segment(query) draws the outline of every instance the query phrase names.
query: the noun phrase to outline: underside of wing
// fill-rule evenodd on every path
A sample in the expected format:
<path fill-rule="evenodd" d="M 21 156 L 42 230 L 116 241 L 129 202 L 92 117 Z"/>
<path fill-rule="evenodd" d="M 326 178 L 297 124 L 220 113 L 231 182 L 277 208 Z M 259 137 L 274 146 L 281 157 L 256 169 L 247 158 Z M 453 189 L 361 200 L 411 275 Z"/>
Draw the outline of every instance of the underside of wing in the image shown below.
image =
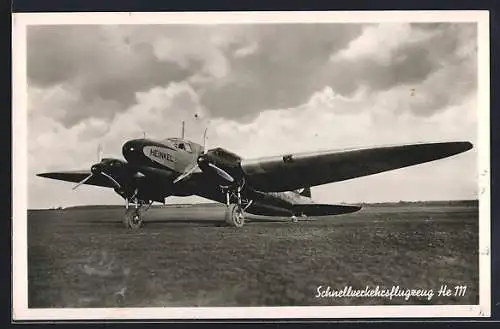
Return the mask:
<path fill-rule="evenodd" d="M 321 204 L 305 204 L 303 205 L 294 205 L 293 209 L 296 214 L 303 214 L 309 216 L 320 216 L 337 215 L 351 213 L 361 210 L 361 206 L 349 205 L 343 205 Z"/>
<path fill-rule="evenodd" d="M 294 154 L 242 161 L 241 166 L 247 178 L 247 182 L 254 188 L 261 191 L 274 192 L 294 190 L 306 186 L 315 186 L 374 174 L 419 164 L 444 158 L 469 150 L 473 145 L 469 142 L 444 142 L 442 143 L 432 143 L 345 150 L 328 151 Z"/>
<path fill-rule="evenodd" d="M 37 174 L 37 176 L 42 177 L 69 182 L 73 182 L 77 183 L 80 182 L 92 174 L 90 170 L 80 170 L 78 171 L 70 171 L 50 172 Z M 84 184 L 106 187 L 114 187 L 114 184 L 110 180 L 103 176 L 99 175 L 94 175 L 88 179 Z"/>

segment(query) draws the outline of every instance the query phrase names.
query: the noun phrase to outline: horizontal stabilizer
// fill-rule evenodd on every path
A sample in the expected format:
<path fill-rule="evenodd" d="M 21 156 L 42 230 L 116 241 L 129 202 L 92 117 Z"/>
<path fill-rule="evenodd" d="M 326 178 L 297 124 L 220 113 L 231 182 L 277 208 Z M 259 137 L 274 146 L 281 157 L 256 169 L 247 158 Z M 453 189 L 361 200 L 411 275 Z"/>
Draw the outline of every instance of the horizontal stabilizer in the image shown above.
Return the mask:
<path fill-rule="evenodd" d="M 293 211 L 300 215 L 303 214 L 309 216 L 320 216 L 337 215 L 351 213 L 361 210 L 361 206 L 351 205 L 343 205 L 321 204 L 299 204 L 293 206 Z"/>

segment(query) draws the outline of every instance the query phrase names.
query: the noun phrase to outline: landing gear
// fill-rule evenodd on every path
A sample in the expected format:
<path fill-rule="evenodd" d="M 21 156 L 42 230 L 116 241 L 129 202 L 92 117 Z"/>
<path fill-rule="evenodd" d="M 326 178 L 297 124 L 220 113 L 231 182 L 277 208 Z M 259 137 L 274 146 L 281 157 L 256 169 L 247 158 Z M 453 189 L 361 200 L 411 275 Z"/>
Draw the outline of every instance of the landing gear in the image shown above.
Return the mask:
<path fill-rule="evenodd" d="M 140 228 L 143 224 L 143 220 L 142 215 L 149 209 L 153 202 L 149 201 L 151 202 L 140 200 L 136 197 L 138 192 L 137 188 L 131 198 L 125 198 L 126 206 L 126 210 L 125 214 L 123 218 L 123 222 L 126 228 L 135 230 Z M 131 208 L 130 203 L 134 204 Z"/>
<path fill-rule="evenodd" d="M 231 190 L 227 187 L 223 189 L 225 193 L 226 197 L 226 204 L 227 206 L 225 214 L 225 221 L 228 225 L 233 227 L 240 228 L 244 226 L 245 221 L 244 212 L 252 203 L 252 201 L 242 201 L 241 194 L 242 186 L 237 186 L 236 190 Z"/>
<path fill-rule="evenodd" d="M 143 212 L 141 208 L 135 208 L 131 207 L 127 209 L 125 214 L 123 218 L 123 222 L 126 228 L 132 229 L 134 230 L 138 229 L 142 226 L 143 222 L 142 215 Z"/>
<path fill-rule="evenodd" d="M 298 223 L 299 222 L 299 218 L 300 216 L 301 220 L 307 220 L 307 215 L 306 215 L 303 213 L 299 214 L 292 215 L 290 218 L 290 221 L 294 223 Z"/>

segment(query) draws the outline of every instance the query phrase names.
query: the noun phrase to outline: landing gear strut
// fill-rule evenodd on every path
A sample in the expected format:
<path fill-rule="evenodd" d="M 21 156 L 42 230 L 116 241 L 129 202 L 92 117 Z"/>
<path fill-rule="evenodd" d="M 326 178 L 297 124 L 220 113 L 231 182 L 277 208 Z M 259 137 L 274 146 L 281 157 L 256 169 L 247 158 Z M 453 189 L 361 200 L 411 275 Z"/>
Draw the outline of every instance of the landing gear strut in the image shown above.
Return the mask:
<path fill-rule="evenodd" d="M 236 191 L 232 191 L 227 188 L 225 189 L 226 199 L 226 204 L 227 206 L 225 216 L 225 221 L 228 225 L 233 227 L 240 228 L 244 226 L 245 221 L 244 212 L 252 203 L 252 201 L 246 202 L 246 206 L 243 206 L 243 202 L 241 196 L 241 191 L 242 187 L 238 185 Z M 230 202 L 235 199 L 236 203 Z"/>

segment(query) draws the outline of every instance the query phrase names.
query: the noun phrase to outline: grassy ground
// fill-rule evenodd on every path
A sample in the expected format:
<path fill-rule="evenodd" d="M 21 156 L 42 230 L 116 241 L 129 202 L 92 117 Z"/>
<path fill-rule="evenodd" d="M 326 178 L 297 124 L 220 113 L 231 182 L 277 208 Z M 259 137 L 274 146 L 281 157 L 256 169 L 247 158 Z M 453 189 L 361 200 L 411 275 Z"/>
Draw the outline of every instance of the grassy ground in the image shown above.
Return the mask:
<path fill-rule="evenodd" d="M 478 304 L 478 211 L 475 205 L 412 205 L 394 206 L 370 206 L 357 213 L 298 223 L 252 221 L 241 229 L 216 226 L 222 220 L 224 209 L 220 207 L 154 208 L 147 213 L 145 226 L 140 231 L 127 231 L 121 223 L 122 209 L 85 209 L 30 211 L 28 215 L 28 273 L 29 307 L 244 306 L 414 304 Z M 366 286 L 388 288 L 399 285 L 401 289 L 433 289 L 436 294 L 441 285 L 467 285 L 466 296 L 433 297 L 430 301 L 423 297 L 401 298 L 316 298 L 317 287 L 321 285 L 342 290 L 346 285 L 361 290 Z"/>

